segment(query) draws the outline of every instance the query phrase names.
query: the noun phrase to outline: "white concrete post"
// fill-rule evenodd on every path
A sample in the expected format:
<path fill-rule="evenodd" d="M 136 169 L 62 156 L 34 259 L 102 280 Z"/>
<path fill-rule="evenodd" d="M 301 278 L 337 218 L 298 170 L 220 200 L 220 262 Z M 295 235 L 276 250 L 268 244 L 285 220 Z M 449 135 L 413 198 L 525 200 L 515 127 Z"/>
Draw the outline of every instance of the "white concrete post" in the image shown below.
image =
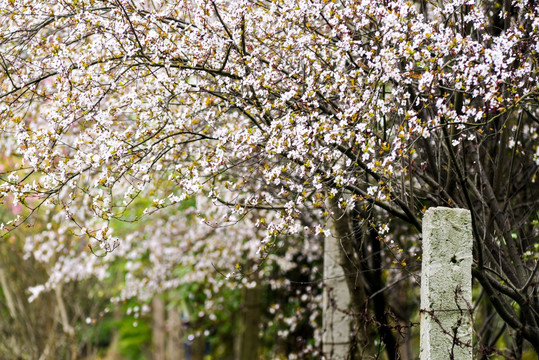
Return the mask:
<path fill-rule="evenodd" d="M 343 269 L 340 263 L 341 252 L 340 247 L 340 239 L 336 236 L 329 236 L 325 238 L 324 251 L 324 276 L 323 309 L 323 345 L 324 359 L 339 360 L 344 360 L 348 358 L 350 347 L 350 316 L 343 311 L 349 311 L 350 303 L 350 296 Z"/>
<path fill-rule="evenodd" d="M 462 360 L 472 359 L 472 345 L 471 308 L 472 304 L 471 283 L 472 248 L 473 244 L 470 214 L 469 210 L 438 207 L 428 209 L 424 215 L 423 224 L 423 243 L 421 293 L 420 354 L 420 360 L 435 360 L 439 359 Z"/>

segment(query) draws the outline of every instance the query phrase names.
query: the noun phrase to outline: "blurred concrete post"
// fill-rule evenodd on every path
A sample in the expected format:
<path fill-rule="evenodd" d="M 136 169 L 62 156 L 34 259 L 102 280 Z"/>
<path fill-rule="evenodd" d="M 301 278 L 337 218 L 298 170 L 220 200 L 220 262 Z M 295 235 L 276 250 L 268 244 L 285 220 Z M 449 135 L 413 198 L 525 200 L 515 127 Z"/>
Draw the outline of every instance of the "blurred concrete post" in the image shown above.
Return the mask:
<path fill-rule="evenodd" d="M 438 207 L 427 209 L 423 221 L 423 245 L 421 291 L 420 356 L 420 360 L 442 359 L 463 360 L 472 359 L 472 316 L 471 312 L 472 300 L 472 283 L 471 272 L 473 239 L 471 225 L 471 216 L 468 210 Z"/>
<path fill-rule="evenodd" d="M 344 271 L 341 265 L 341 260 L 340 237 L 332 235 L 326 237 L 324 245 L 324 275 L 323 310 L 323 350 L 325 359 L 338 360 L 343 360 L 347 359 L 350 351 L 351 321 L 350 316 L 344 311 L 349 311 L 350 307 L 351 299 Z"/>
<path fill-rule="evenodd" d="M 166 360 L 185 360 L 185 346 L 183 340 L 182 332 L 183 332 L 181 319 L 181 315 L 177 308 L 171 305 L 167 312 L 167 327 L 166 356 Z"/>

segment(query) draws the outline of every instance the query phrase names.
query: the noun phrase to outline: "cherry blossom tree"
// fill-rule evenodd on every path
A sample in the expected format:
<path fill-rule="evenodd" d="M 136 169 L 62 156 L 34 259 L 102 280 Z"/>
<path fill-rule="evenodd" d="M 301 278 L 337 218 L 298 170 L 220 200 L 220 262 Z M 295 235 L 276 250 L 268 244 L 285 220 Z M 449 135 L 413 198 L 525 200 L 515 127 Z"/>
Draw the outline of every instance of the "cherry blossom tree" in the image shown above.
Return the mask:
<path fill-rule="evenodd" d="M 110 223 L 139 221 L 152 215 L 164 214 L 163 228 L 173 225 L 166 212 L 190 199 L 208 198 L 196 215 L 214 226 L 242 227 L 247 221 L 263 233 L 254 256 L 264 258 L 287 236 L 329 234 L 331 220 L 344 220 L 335 228 L 349 262 L 343 265 L 352 291 L 355 316 L 379 325 L 376 333 L 391 358 L 398 353 L 398 341 L 385 308 L 397 312 L 386 289 L 399 283 L 416 281 L 413 265 L 420 255 L 416 242 L 425 208 L 437 205 L 468 208 L 472 213 L 474 240 L 474 276 L 483 289 L 478 303 L 491 303 L 501 324 L 495 332 L 477 331 L 481 351 L 487 354 L 507 327 L 516 334 L 512 354 L 521 354 L 524 340 L 539 350 L 538 259 L 538 226 L 537 171 L 539 163 L 538 58 L 539 6 L 533 1 L 418 1 L 324 0 L 266 1 L 187 0 L 134 2 L 123 0 L 42 1 L 0 1 L 0 112 L 3 152 L 19 160 L 3 172 L 0 193 L 4 200 L 25 206 L 25 211 L 1 227 L 6 233 L 47 209 L 60 209 L 78 236 L 107 253 L 121 248 Z M 401 272 L 388 278 L 379 269 L 391 263 Z M 227 209 L 213 224 L 214 209 Z M 372 309 L 372 318 L 361 317 L 365 309 Z"/>
<path fill-rule="evenodd" d="M 267 323 L 258 322 L 265 334 L 272 335 L 273 344 L 296 338 L 294 334 L 303 332 L 302 326 L 311 329 L 319 329 L 321 292 L 320 272 L 316 264 L 321 258 L 321 243 L 317 237 L 298 237 L 279 242 L 261 261 L 258 252 L 263 233 L 247 215 L 240 226 L 219 226 L 223 218 L 228 215 L 227 207 L 223 206 L 206 215 L 202 222 L 196 212 L 212 203 L 206 198 L 201 198 L 195 203 L 192 199 L 181 204 L 176 212 L 160 213 L 136 223 L 114 223 L 110 225 L 122 239 L 121 245 L 108 254 L 98 247 L 85 251 L 88 239 L 78 235 L 79 227 L 72 222 L 62 222 L 63 212 L 52 213 L 46 229 L 26 238 L 25 255 L 50 268 L 47 281 L 30 287 L 30 301 L 38 300 L 42 293 L 54 290 L 67 282 L 105 281 L 114 284 L 106 295 L 115 306 L 129 302 L 127 316 L 135 316 L 134 322 L 149 315 L 152 299 L 167 298 L 168 306 L 180 309 L 184 325 L 189 328 L 184 334 L 185 340 L 192 338 L 204 348 L 205 337 L 210 333 L 212 339 L 232 338 L 232 344 L 227 345 L 226 350 L 232 351 L 242 323 L 242 316 L 228 315 L 228 311 L 239 314 L 248 305 L 244 304 L 251 292 L 266 298 L 257 301 L 259 318 L 269 319 Z M 318 354 L 315 342 L 292 347 L 286 354 L 306 358 Z M 223 321 L 228 321 L 226 333 L 213 333 L 224 325 Z M 309 286 L 293 287 L 292 282 L 301 280 Z M 260 349 L 266 347 L 268 339 L 261 339 Z M 257 339 L 258 331 L 250 331 L 248 335 Z M 226 358 L 224 353 L 215 353 L 218 358 Z M 296 304 L 292 313 L 289 304 Z M 243 356 L 240 350 L 236 356 Z"/>

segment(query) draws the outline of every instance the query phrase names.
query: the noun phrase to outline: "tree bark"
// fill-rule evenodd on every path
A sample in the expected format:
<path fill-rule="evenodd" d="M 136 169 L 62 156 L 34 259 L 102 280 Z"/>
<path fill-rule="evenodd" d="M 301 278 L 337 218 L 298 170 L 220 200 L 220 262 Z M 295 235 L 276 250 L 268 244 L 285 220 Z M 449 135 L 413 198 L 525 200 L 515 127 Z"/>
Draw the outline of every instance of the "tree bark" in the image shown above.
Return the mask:
<path fill-rule="evenodd" d="M 242 294 L 243 302 L 241 311 L 242 315 L 240 327 L 240 333 L 238 341 L 238 360 L 253 360 L 258 359 L 259 337 L 259 328 L 261 312 L 261 304 L 263 289 L 258 286 L 254 288 L 244 288 Z"/>
<path fill-rule="evenodd" d="M 16 319 L 16 312 L 13 298 L 12 297 L 10 288 L 8 284 L 4 270 L 0 267 L 0 285 L 2 288 L 8 309 L 10 314 L 13 319 Z"/>
<path fill-rule="evenodd" d="M 206 343 L 206 341 L 205 336 L 201 335 L 194 338 L 191 343 L 190 350 L 190 359 L 193 360 L 203 360 L 205 355 Z"/>
<path fill-rule="evenodd" d="M 165 304 L 163 299 L 159 296 L 155 296 L 152 302 L 152 316 L 153 320 L 152 333 L 152 348 L 153 352 L 152 359 L 155 360 L 165 360 L 165 347 L 166 337 L 165 330 L 166 326 L 165 321 Z"/>

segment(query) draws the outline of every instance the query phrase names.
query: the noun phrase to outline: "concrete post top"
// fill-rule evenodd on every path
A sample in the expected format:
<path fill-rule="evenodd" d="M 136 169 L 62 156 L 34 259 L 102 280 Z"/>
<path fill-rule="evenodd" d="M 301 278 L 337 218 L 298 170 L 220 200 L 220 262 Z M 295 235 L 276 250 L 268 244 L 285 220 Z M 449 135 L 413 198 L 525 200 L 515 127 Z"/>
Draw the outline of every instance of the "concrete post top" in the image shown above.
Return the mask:
<path fill-rule="evenodd" d="M 470 211 L 466 209 L 459 208 L 439 207 L 431 207 L 426 210 L 426 211 L 424 215 L 425 217 L 429 216 L 430 217 L 444 216 L 444 220 L 447 220 L 446 216 L 465 217 L 471 218 Z"/>

